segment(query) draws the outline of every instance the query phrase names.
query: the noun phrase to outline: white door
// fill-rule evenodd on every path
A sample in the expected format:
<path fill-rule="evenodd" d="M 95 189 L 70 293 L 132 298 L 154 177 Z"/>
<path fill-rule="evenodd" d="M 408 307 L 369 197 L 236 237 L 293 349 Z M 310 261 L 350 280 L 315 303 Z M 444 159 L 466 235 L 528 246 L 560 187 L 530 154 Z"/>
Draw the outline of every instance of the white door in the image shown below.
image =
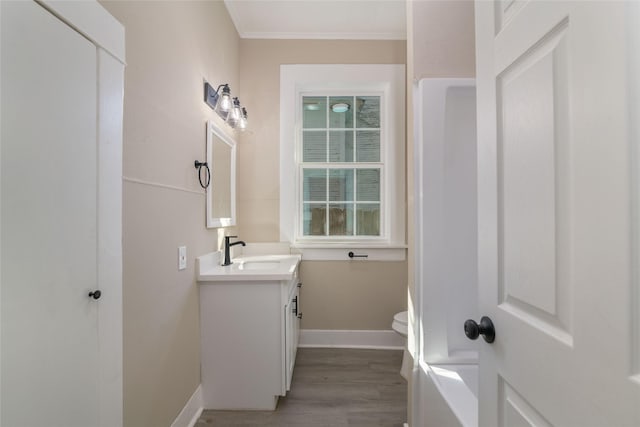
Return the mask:
<path fill-rule="evenodd" d="M 628 48 L 629 30 L 640 23 L 627 20 L 635 5 L 623 2 L 480 1 L 476 3 L 478 127 L 479 269 L 479 313 L 494 320 L 496 338 L 493 345 L 480 341 L 480 369 L 479 416 L 481 426 L 640 426 L 640 360 L 639 291 L 637 278 L 638 252 L 631 249 L 637 242 L 637 226 L 631 220 L 633 192 L 631 153 L 638 141 L 631 138 L 629 128 L 639 118 L 630 116 L 628 86 L 638 75 L 627 75 L 629 57 L 639 53 Z"/>
<path fill-rule="evenodd" d="M 1 1 L 1 94 L 2 98 L 1 161 L 1 221 L 2 239 L 1 254 L 2 376 L 2 426 L 36 426 L 86 427 L 98 425 L 99 404 L 98 309 L 100 302 L 87 295 L 97 287 L 97 53 L 94 45 L 35 2 L 13 2 Z"/>

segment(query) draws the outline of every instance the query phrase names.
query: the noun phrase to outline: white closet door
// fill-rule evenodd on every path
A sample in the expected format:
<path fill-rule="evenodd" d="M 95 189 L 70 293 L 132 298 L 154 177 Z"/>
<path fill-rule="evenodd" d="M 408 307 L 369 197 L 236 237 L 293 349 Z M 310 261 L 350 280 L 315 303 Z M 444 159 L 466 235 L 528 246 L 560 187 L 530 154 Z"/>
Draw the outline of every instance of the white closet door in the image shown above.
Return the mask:
<path fill-rule="evenodd" d="M 98 425 L 99 382 L 97 317 L 100 301 L 88 297 L 88 293 L 97 287 L 97 146 L 97 53 L 94 45 L 35 2 L 2 2 L 0 6 L 1 26 L 1 192 L 1 305 L 2 359 L 1 389 L 3 426 L 89 427 Z"/>
<path fill-rule="evenodd" d="M 638 282 L 632 273 L 638 265 L 632 237 L 637 227 L 630 219 L 633 182 L 630 155 L 637 142 L 629 136 L 629 120 L 635 124 L 638 118 L 629 115 L 629 84 L 639 77 L 627 73 L 628 60 L 638 55 L 637 48 L 627 51 L 629 31 L 639 23 L 627 19 L 633 2 L 525 1 L 476 2 L 476 26 L 478 117 L 479 313 L 491 317 L 495 326 L 495 342 L 480 344 L 479 418 L 481 426 L 552 426 L 637 427 L 640 423 L 639 317 Z"/>

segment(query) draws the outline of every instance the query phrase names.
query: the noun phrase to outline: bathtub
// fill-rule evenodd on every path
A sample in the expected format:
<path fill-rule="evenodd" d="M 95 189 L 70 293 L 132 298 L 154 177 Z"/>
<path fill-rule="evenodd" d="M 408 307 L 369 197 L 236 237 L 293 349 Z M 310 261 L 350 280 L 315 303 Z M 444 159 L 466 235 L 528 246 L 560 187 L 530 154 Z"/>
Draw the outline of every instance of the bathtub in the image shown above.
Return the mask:
<path fill-rule="evenodd" d="M 414 368 L 413 417 L 418 420 L 416 426 L 452 426 L 477 427 L 478 419 L 478 355 L 477 341 L 470 341 L 464 335 L 463 324 L 466 319 L 477 319 L 477 281 L 476 138 L 475 83 L 474 79 L 442 78 L 421 79 L 414 87 L 414 150 L 416 217 L 416 277 L 413 342 L 409 341 L 409 348 L 418 362 Z"/>

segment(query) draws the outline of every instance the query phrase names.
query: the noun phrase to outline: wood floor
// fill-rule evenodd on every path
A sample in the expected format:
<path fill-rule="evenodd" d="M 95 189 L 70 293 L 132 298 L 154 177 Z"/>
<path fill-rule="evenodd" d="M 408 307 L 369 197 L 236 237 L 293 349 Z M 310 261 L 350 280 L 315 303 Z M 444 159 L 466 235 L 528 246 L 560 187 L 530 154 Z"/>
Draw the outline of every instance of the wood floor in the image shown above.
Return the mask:
<path fill-rule="evenodd" d="M 251 427 L 258 426 L 281 427 L 402 427 L 407 417 L 407 383 L 399 374 L 403 352 L 388 350 L 327 349 L 299 348 L 297 354 L 296 365 L 290 391 L 285 398 L 280 398 L 276 411 L 219 411 L 205 410 L 194 427 L 235 427 L 240 426 Z"/>

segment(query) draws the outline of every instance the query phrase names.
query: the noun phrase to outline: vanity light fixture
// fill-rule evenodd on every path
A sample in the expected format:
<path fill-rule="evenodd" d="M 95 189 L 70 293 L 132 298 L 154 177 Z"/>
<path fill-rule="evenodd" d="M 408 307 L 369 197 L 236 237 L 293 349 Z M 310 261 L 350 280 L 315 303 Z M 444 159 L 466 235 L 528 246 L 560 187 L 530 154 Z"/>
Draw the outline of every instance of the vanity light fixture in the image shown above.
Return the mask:
<path fill-rule="evenodd" d="M 204 101 L 225 121 L 233 128 L 237 128 L 243 132 L 247 126 L 247 115 L 246 108 L 242 107 L 237 97 L 232 98 L 229 86 L 227 83 L 219 85 L 216 90 L 207 82 L 205 82 Z"/>
<path fill-rule="evenodd" d="M 342 103 L 344 102 L 340 103 L 336 103 L 332 105 L 331 106 L 332 111 L 335 113 L 344 113 L 350 110 L 350 105 L 347 103 Z"/>

